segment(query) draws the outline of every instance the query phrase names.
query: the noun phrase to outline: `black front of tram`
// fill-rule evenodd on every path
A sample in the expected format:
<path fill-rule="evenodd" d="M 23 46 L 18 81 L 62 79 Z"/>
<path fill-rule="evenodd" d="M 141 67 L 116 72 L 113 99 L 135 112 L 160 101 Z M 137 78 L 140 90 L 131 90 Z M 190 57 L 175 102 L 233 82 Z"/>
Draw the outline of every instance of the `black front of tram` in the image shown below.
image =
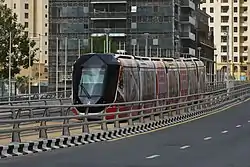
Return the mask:
<path fill-rule="evenodd" d="M 103 54 L 90 54 L 82 55 L 75 63 L 73 67 L 73 74 L 72 78 L 73 84 L 73 104 L 92 104 L 90 105 L 97 104 L 105 104 L 114 102 L 116 91 L 117 85 L 120 66 L 119 62 L 117 60 L 113 54 Z M 98 113 L 104 110 L 105 107 L 90 107 L 88 113 Z M 78 112 L 85 113 L 86 107 L 77 107 Z"/>

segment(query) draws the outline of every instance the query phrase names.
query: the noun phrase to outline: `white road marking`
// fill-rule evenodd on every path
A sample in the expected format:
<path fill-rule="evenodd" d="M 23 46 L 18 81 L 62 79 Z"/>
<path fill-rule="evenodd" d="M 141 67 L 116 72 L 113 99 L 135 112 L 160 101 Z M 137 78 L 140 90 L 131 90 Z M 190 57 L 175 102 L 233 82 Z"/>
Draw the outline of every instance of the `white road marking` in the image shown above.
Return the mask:
<path fill-rule="evenodd" d="M 189 145 L 185 145 L 185 146 L 180 147 L 180 149 L 185 149 L 191 147 Z"/>
<path fill-rule="evenodd" d="M 224 130 L 226 131 L 223 131 L 220 133 L 224 134 L 228 132 L 229 131 Z"/>
<path fill-rule="evenodd" d="M 236 128 L 242 127 L 241 126 L 241 125 L 237 125 Z"/>
<path fill-rule="evenodd" d="M 146 159 L 151 159 L 161 156 L 159 155 L 153 155 L 146 157 Z"/>
<path fill-rule="evenodd" d="M 213 137 L 207 137 L 205 138 L 203 139 L 205 140 L 209 140 Z"/>

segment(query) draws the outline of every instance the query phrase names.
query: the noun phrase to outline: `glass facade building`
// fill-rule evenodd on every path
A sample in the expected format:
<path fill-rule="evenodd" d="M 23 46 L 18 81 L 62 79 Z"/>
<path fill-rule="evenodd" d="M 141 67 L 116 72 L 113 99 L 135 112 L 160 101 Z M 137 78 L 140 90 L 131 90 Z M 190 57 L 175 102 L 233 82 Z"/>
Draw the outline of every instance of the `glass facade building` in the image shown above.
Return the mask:
<path fill-rule="evenodd" d="M 196 10 L 198 9 L 199 1 L 187 0 L 76 0 L 72 1 L 68 0 L 49 0 L 50 14 L 49 19 L 50 23 L 49 32 L 49 86 L 55 91 L 56 78 L 58 78 L 58 86 L 59 90 L 64 88 L 65 83 L 70 88 L 72 65 L 77 58 L 90 44 L 89 39 L 94 36 L 102 36 L 108 34 L 110 39 L 114 42 L 119 50 L 126 50 L 128 54 L 134 54 L 142 56 L 146 56 L 171 57 L 176 57 L 181 51 L 191 55 L 197 55 L 197 38 L 197 29 Z M 56 66 L 57 54 L 58 56 L 58 70 Z M 65 82 L 65 78 L 70 81 Z M 55 72 L 58 71 L 58 77 Z"/>
<path fill-rule="evenodd" d="M 71 2 L 64 0 L 49 0 L 49 62 L 49 87 L 51 91 L 55 90 L 57 82 L 56 83 L 56 78 L 58 78 L 58 90 L 64 89 L 66 83 L 67 87 L 71 89 L 71 80 L 72 66 L 74 62 L 81 53 L 88 45 L 88 41 L 90 33 L 89 26 L 89 4 L 87 1 L 86 3 L 81 0 L 76 0 Z M 58 74 L 55 72 L 58 71 Z"/>

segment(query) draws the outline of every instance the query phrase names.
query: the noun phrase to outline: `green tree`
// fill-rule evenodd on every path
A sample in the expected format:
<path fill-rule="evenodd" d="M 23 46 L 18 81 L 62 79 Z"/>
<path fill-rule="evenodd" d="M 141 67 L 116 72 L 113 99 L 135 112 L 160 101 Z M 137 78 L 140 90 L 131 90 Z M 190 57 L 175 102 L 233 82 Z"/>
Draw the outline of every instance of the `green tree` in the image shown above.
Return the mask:
<path fill-rule="evenodd" d="M 29 81 L 29 77 L 27 76 L 17 76 L 16 79 L 16 84 L 19 91 L 19 92 L 23 93 L 27 93 L 28 85 Z"/>
<path fill-rule="evenodd" d="M 26 69 L 29 67 L 29 54 L 30 56 L 30 65 L 32 66 L 35 59 L 35 54 L 38 49 L 39 48 L 35 48 L 35 44 L 36 44 L 33 40 L 31 41 L 28 37 L 28 33 L 25 33 L 25 27 L 17 22 L 17 15 L 12 13 L 12 10 L 8 8 L 3 4 L 4 0 L 0 0 L 0 45 L 1 43 L 0 52 L 0 78 L 8 78 L 9 72 L 9 51 L 10 45 L 12 50 L 11 55 L 11 75 L 12 77 L 19 73 L 22 67 Z M 10 42 L 10 38 L 11 40 L 11 45 Z M 11 39 L 10 37 L 11 34 Z"/>
<path fill-rule="evenodd" d="M 106 37 L 104 36 L 100 36 L 102 37 L 92 37 L 93 41 L 93 52 L 96 53 L 104 53 L 104 46 L 105 48 L 104 42 L 106 41 Z M 117 44 L 116 42 L 111 39 L 113 38 L 109 38 L 109 40 L 111 44 L 111 53 L 115 53 L 117 50 Z M 89 39 L 89 45 L 90 43 L 89 47 L 84 50 L 83 53 L 90 53 L 91 51 L 91 39 Z"/>

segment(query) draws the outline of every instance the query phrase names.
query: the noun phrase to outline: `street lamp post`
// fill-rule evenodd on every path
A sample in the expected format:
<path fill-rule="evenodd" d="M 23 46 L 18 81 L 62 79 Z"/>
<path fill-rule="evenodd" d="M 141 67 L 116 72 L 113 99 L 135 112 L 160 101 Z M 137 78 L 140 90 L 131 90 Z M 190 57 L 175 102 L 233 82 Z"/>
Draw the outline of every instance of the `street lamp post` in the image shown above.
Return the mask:
<path fill-rule="evenodd" d="M 29 81 L 28 86 L 29 100 L 31 100 L 31 52 L 30 41 L 29 44 Z"/>
<path fill-rule="evenodd" d="M 148 39 L 149 33 L 144 33 L 145 37 L 145 57 L 148 57 Z"/>
<path fill-rule="evenodd" d="M 106 39 L 106 53 L 110 52 L 109 51 L 109 33 L 111 29 L 109 28 L 105 28 L 104 31 L 105 31 Z"/>
<path fill-rule="evenodd" d="M 38 84 L 39 88 L 39 98 L 40 100 L 41 88 L 41 44 L 40 39 L 41 41 L 41 36 L 39 33 L 39 73 L 38 71 L 39 75 L 39 86 Z"/>
<path fill-rule="evenodd" d="M 67 76 L 66 78 L 67 74 L 67 44 L 68 40 L 67 42 L 67 37 L 65 37 L 65 60 L 64 75 L 64 95 L 66 99 L 67 93 L 66 94 L 67 87 L 66 89 L 67 83 L 67 79 L 66 81 Z"/>
<path fill-rule="evenodd" d="M 9 92 L 8 91 L 9 98 L 8 98 L 10 102 L 11 100 L 11 59 L 12 55 L 11 57 L 12 53 L 12 34 L 10 31 L 9 36 L 10 34 L 9 41 L 9 86 L 8 84 Z"/>
<path fill-rule="evenodd" d="M 230 74 L 228 73 L 230 73 L 229 60 L 229 27 L 228 27 L 226 32 L 227 38 L 227 91 L 229 94 L 229 78 Z"/>
<path fill-rule="evenodd" d="M 199 60 L 202 58 L 200 57 L 201 55 L 201 47 L 198 47 L 198 56 Z"/>
<path fill-rule="evenodd" d="M 58 98 L 58 69 L 59 63 L 58 65 L 59 61 L 59 51 L 58 46 L 59 48 L 58 44 L 59 46 L 59 40 L 57 36 L 56 41 L 56 98 Z"/>

